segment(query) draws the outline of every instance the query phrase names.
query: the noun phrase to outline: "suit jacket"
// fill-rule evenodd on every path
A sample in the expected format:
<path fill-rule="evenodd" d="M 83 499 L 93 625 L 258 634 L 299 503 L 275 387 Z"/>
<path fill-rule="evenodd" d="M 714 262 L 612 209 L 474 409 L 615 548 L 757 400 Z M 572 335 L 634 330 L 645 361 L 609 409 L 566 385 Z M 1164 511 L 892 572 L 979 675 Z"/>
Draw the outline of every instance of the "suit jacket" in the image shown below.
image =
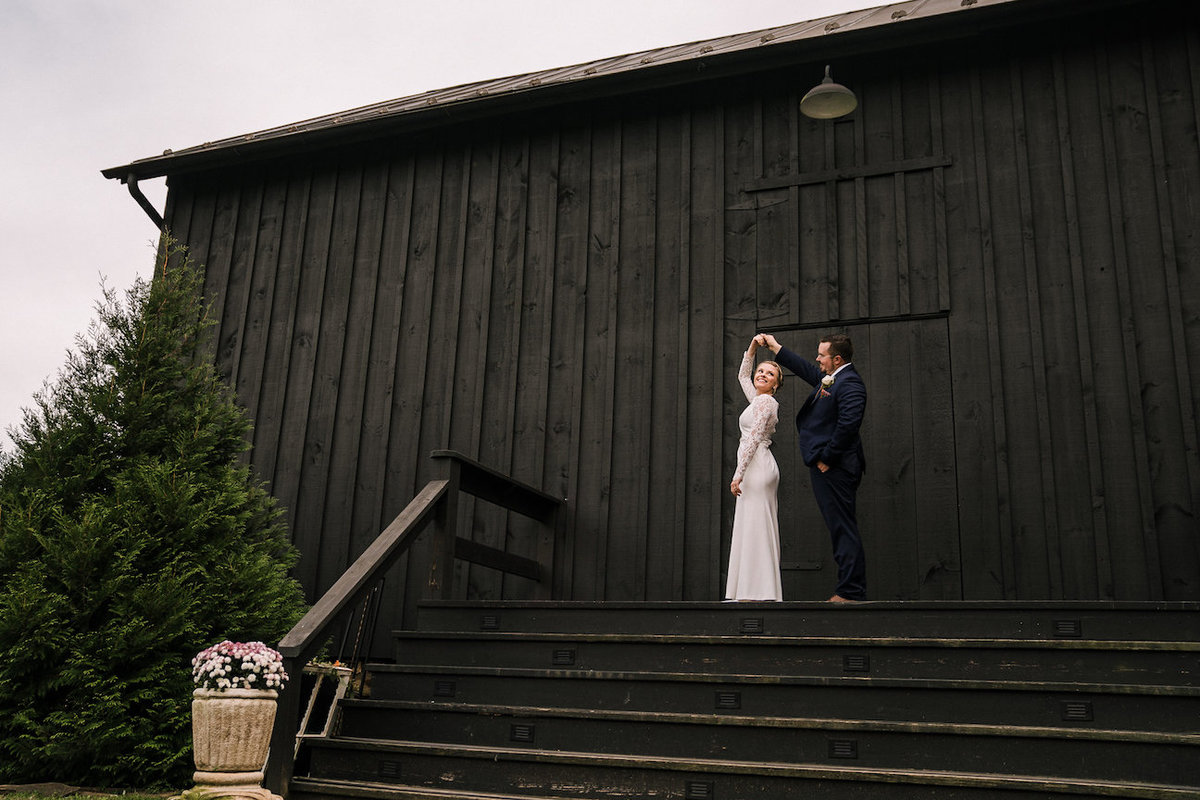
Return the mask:
<path fill-rule="evenodd" d="M 781 348 L 774 358 L 779 364 L 815 387 L 798 412 L 796 421 L 802 458 L 807 466 L 813 467 L 819 461 L 858 476 L 865 472 L 865 458 L 859 433 L 866 407 L 866 393 L 865 384 L 852 364 L 848 364 L 838 373 L 832 386 L 823 391 L 820 383 L 824 374 L 815 363 L 785 348 Z"/>

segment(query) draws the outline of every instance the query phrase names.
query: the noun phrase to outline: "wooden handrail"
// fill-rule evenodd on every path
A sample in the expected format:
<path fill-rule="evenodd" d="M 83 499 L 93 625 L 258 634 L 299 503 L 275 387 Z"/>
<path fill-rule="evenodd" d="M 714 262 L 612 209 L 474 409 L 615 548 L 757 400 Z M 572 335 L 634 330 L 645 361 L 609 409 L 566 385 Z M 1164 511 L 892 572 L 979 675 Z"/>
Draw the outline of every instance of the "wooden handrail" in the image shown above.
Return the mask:
<path fill-rule="evenodd" d="M 550 522 L 563 504 L 563 500 L 488 467 L 456 451 L 448 450 L 439 450 L 431 452 L 431 457 L 445 468 L 459 471 L 461 483 L 460 490 L 487 501 L 543 522 Z"/>
<path fill-rule="evenodd" d="M 283 666 L 290 679 L 280 692 L 264 781 L 276 793 L 286 796 L 293 766 L 293 750 L 301 702 L 301 674 L 304 666 L 324 643 L 329 628 L 351 604 L 357 601 L 371 584 L 406 551 L 428 523 L 447 491 L 448 480 L 436 480 L 427 484 L 408 505 L 284 637 L 277 648 L 283 657 Z"/>
<path fill-rule="evenodd" d="M 439 534 L 433 548 L 429 587 L 434 596 L 443 599 L 452 598 L 453 561 L 457 558 L 537 580 L 536 596 L 542 600 L 553 595 L 553 559 L 557 541 L 562 534 L 564 500 L 494 470 L 456 451 L 439 449 L 431 454 L 449 484 L 452 496 L 464 492 L 541 522 L 543 526 L 536 548 L 536 558 L 530 559 L 457 537 L 457 502 L 448 502 L 439 511 Z"/>
<path fill-rule="evenodd" d="M 328 626 L 361 592 L 377 574 L 390 566 L 428 522 L 435 505 L 446 493 L 448 481 L 436 480 L 428 483 L 425 487 L 343 574 L 280 642 L 277 650 L 286 657 L 311 657 L 322 642 L 315 641 Z"/>
<path fill-rule="evenodd" d="M 431 562 L 428 587 L 436 596 L 451 597 L 454 557 L 458 557 L 538 581 L 540 596 L 549 597 L 552 590 L 554 545 L 561 531 L 563 500 L 514 479 L 452 450 L 438 450 L 430 454 L 444 475 L 428 483 L 277 645 L 291 679 L 280 693 L 264 783 L 272 791 L 286 798 L 292 773 L 296 725 L 300 715 L 302 669 L 326 641 L 334 623 L 365 595 L 418 537 L 432 519 L 438 521 Z M 463 492 L 542 522 L 546 531 L 539 540 L 536 561 L 457 537 L 457 505 Z"/>

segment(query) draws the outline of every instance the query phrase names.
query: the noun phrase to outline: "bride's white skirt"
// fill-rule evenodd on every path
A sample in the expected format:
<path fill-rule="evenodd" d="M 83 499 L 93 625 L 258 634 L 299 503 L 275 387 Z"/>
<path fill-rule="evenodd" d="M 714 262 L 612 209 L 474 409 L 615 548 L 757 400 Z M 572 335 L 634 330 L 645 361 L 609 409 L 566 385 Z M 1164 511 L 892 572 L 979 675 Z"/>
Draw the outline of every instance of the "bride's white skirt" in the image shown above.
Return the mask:
<path fill-rule="evenodd" d="M 726 592 L 726 598 L 734 600 L 782 600 L 777 492 L 779 480 L 779 471 L 775 460 L 768 447 L 761 447 L 743 474 L 740 494 L 736 500 Z"/>

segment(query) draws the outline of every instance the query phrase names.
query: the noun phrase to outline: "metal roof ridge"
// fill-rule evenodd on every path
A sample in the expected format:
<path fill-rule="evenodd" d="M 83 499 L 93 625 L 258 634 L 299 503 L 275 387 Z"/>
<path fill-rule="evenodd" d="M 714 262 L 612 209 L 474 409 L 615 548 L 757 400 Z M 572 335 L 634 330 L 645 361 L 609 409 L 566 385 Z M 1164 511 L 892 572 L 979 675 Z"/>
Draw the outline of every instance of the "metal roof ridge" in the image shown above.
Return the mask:
<path fill-rule="evenodd" d="M 921 18 L 933 17 L 965 9 L 1013 3 L 1021 0 L 903 0 L 896 3 L 878 5 L 788 24 L 654 48 L 567 65 L 429 90 L 211 141 L 136 160 L 124 166 L 101 170 L 108 177 L 125 177 L 139 166 L 162 164 L 183 156 L 196 156 L 249 143 L 265 142 L 354 124 L 380 120 L 438 106 L 465 103 L 487 97 L 509 96 L 600 77 L 620 75 L 655 66 L 683 63 L 692 60 L 796 42 L 827 35 L 856 31 Z"/>

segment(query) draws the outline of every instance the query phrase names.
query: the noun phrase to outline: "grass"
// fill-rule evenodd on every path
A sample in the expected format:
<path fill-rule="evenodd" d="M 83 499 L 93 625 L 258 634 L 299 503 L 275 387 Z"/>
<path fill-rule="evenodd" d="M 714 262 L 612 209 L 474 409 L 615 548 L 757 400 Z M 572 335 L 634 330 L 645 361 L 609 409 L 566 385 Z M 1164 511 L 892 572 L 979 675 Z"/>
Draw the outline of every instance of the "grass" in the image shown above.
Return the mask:
<path fill-rule="evenodd" d="M 95 791 L 81 790 L 75 793 L 62 795 L 48 794 L 18 790 L 5 789 L 0 791 L 0 795 L 6 800 L 105 800 L 109 798 L 113 800 L 162 800 L 180 792 L 156 794 L 144 794 L 136 792 L 120 792 L 96 790 Z"/>
<path fill-rule="evenodd" d="M 37 784 L 35 785 L 14 785 L 0 786 L 0 800 L 160 800 L 179 794 L 179 791 L 158 793 L 135 790 L 94 790 L 58 784 Z"/>

